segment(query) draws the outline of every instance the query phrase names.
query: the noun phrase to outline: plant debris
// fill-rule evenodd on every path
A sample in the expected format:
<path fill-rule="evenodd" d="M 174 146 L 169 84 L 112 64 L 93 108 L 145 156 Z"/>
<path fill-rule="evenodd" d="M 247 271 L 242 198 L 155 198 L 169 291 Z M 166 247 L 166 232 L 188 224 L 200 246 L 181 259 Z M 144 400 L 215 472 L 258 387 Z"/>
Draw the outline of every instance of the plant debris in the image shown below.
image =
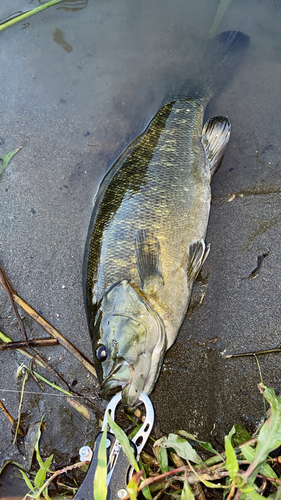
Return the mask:
<path fill-rule="evenodd" d="M 144 492 L 144 488 L 149 488 L 144 495 L 146 499 L 158 500 L 164 493 L 182 500 L 202 500 L 206 498 L 212 498 L 212 490 L 222 490 L 224 498 L 238 500 L 259 500 L 267 488 L 270 493 L 270 500 L 278 500 L 281 483 L 280 470 L 281 457 L 271 458 L 270 453 L 281 445 L 281 399 L 277 396 L 272 388 L 268 388 L 263 384 L 259 384 L 259 388 L 264 397 L 271 405 L 269 417 L 261 427 L 257 436 L 252 438 L 247 431 L 236 424 L 225 438 L 225 451 L 220 453 L 209 443 L 200 441 L 194 436 L 184 431 L 179 431 L 175 434 L 170 434 L 159 439 L 155 442 L 153 448 L 156 453 L 156 459 L 144 465 L 142 461 L 134 466 L 136 473 L 127 488 L 128 494 L 123 500 L 136 500 L 139 492 Z M 132 465 L 131 450 L 128 438 L 116 424 L 110 420 L 110 425 Z M 171 454 L 175 452 L 181 456 L 184 462 L 182 466 L 174 468 Z M 213 455 L 209 458 L 201 458 L 197 450 L 198 445 Z M 101 462 L 96 472 L 96 476 L 104 474 L 102 470 L 104 466 Z M 156 496 L 152 495 L 157 492 Z"/>
<path fill-rule="evenodd" d="M 3 173 L 9 163 L 11 159 L 22 147 L 21 145 L 20 147 L 7 154 L 2 156 L 0 159 L 0 175 Z M 1 27 L 0 25 L 0 29 L 1 31 Z"/>
<path fill-rule="evenodd" d="M 2 401 L 0 399 L 0 408 L 4 413 L 12 425 L 14 425 L 16 422 L 12 416 L 5 407 Z M 17 431 L 21 436 L 22 437 L 24 437 L 24 433 L 22 429 L 21 429 L 19 425 L 18 424 Z"/>
<path fill-rule="evenodd" d="M 20 426 L 21 410 L 23 398 L 25 385 L 26 381 L 28 377 L 28 373 L 25 369 L 24 376 L 22 386 L 21 394 L 20 399 L 18 413 L 18 417 L 16 429 L 13 444 L 15 444 L 16 443 L 18 432 Z"/>

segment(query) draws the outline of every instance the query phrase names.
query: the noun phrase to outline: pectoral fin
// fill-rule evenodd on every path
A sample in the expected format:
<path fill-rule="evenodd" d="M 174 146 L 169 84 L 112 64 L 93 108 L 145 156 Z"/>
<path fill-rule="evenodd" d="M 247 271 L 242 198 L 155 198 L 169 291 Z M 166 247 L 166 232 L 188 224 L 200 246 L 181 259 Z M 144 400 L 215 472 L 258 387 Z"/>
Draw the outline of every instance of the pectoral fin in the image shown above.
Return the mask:
<path fill-rule="evenodd" d="M 136 257 L 138 273 L 143 286 L 146 281 L 150 280 L 155 277 L 159 278 L 163 281 L 161 269 L 161 257 L 160 244 L 158 240 L 150 230 L 138 230 L 136 236 Z"/>
<path fill-rule="evenodd" d="M 208 255 L 210 250 L 210 244 L 206 247 L 205 243 L 203 239 L 194 242 L 190 244 L 187 251 L 188 255 L 188 282 L 193 283 L 200 271 L 200 270 Z"/>
<path fill-rule="evenodd" d="M 202 143 L 204 147 L 206 156 L 210 169 L 212 176 L 218 166 L 227 146 L 229 139 L 231 126 L 228 118 L 223 116 L 216 116 L 209 119 L 206 123 L 203 128 L 202 135 Z"/>

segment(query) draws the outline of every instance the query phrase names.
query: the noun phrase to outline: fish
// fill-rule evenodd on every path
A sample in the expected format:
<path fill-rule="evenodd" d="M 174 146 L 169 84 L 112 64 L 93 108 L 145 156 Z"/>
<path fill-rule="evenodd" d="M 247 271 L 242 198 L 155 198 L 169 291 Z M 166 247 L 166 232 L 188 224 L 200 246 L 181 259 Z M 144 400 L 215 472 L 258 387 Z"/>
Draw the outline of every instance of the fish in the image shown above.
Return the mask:
<path fill-rule="evenodd" d="M 211 117 L 203 126 L 204 111 L 211 97 L 226 85 L 240 63 L 249 45 L 249 36 L 239 31 L 227 31 L 216 36 L 209 43 L 193 85 L 190 80 L 171 96 L 167 97 L 142 134 L 128 146 L 104 177 L 98 189 L 86 241 L 83 269 L 84 297 L 89 330 L 92 341 L 95 365 L 103 396 L 107 397 L 122 390 L 122 402 L 125 410 L 130 411 L 137 406 L 141 390 L 150 395 L 159 375 L 165 354 L 175 341 L 187 312 L 193 284 L 207 258 L 210 248 L 205 242 L 211 202 L 211 180 L 222 159 L 229 140 L 231 127 L 228 117 L 222 116 Z"/>

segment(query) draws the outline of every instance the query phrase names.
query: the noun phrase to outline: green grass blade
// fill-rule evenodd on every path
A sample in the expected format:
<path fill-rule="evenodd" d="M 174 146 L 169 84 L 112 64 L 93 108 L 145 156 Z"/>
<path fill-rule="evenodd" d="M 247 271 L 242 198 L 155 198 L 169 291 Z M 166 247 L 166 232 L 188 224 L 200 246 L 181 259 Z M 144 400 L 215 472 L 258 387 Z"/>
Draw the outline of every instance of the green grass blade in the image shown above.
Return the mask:
<path fill-rule="evenodd" d="M 100 500 L 106 500 L 107 496 L 107 486 L 106 482 L 107 476 L 107 459 L 106 448 L 107 428 L 107 424 L 104 429 L 102 437 L 100 443 L 98 454 L 98 463 L 94 478 L 94 484 L 93 482 L 94 490 L 94 497 Z"/>
<path fill-rule="evenodd" d="M 195 500 L 195 496 L 194 496 L 190 487 L 186 479 L 185 479 L 181 495 L 181 500 Z"/>
<path fill-rule="evenodd" d="M 247 493 L 246 499 L 247 498 L 248 498 L 252 500 L 260 500 L 262 498 L 260 494 L 255 491 L 253 490 L 255 489 L 252 490 L 248 492 Z"/>
<path fill-rule="evenodd" d="M 152 496 L 150 490 L 148 486 L 147 486 L 142 489 L 142 493 L 146 500 L 152 500 Z M 144 466 L 140 457 L 139 461 L 139 465 L 141 470 L 143 470 L 143 478 L 145 479 L 147 478 Z"/>
<path fill-rule="evenodd" d="M 274 470 L 272 468 L 268 463 L 264 463 L 260 469 L 260 473 L 265 476 L 271 478 L 279 479 L 278 478 L 278 477 Z"/>
<path fill-rule="evenodd" d="M 131 480 L 129 482 L 126 488 L 130 496 L 130 500 L 137 500 L 137 493 L 138 483 L 135 481 L 134 476 L 133 476 Z"/>
<path fill-rule="evenodd" d="M 25 473 L 20 468 L 20 471 L 22 474 L 25 482 L 29 489 L 33 492 L 35 492 L 35 490 L 31 482 Z"/>
<path fill-rule="evenodd" d="M 235 430 L 235 434 L 233 434 L 232 439 L 232 443 L 235 447 L 240 445 L 252 439 L 252 437 L 247 430 L 240 426 L 241 425 L 234 424 Z"/>
<path fill-rule="evenodd" d="M 273 388 L 268 388 L 262 384 L 258 385 L 264 391 L 263 395 L 271 405 L 270 416 L 266 421 L 262 427 L 259 434 L 254 459 L 250 466 L 246 472 L 248 476 L 250 476 L 253 481 L 258 471 L 264 463 L 269 453 L 281 445 L 281 399 L 276 396 Z"/>
<path fill-rule="evenodd" d="M 186 439 L 182 438 L 176 434 L 169 434 L 168 438 L 163 437 L 156 441 L 154 445 L 163 447 L 164 448 L 171 448 L 181 457 L 187 460 L 191 460 L 193 462 L 197 464 L 204 465 L 202 460 L 195 450 Z"/>
<path fill-rule="evenodd" d="M 37 441 L 36 439 L 35 447 L 36 455 L 36 459 L 40 467 L 40 468 L 44 469 L 44 463 L 41 457 L 39 449 L 39 443 L 41 435 L 41 428 L 42 422 L 44 415 L 41 420 L 41 424 L 38 428 Z"/>
<path fill-rule="evenodd" d="M 48 494 L 48 488 L 47 488 L 43 491 L 43 495 L 45 499 L 46 500 L 51 500 L 50 496 Z"/>
<path fill-rule="evenodd" d="M 2 173 L 6 168 L 11 159 L 22 147 L 22 146 L 18 148 L 7 154 L 2 156 L 0 159 L 1 163 L 0 168 L 0 176 Z M 0 32 L 1 30 L 1 25 L 0 27 Z"/>
<path fill-rule="evenodd" d="M 52 462 L 53 458 L 53 454 L 47 458 L 44 463 L 44 468 L 47 472 L 48 471 Z"/>
<path fill-rule="evenodd" d="M 107 420 L 109 424 L 112 429 L 114 434 L 118 440 L 122 447 L 124 452 L 126 455 L 130 463 L 134 469 L 138 472 L 139 472 L 139 468 L 138 464 L 136 460 L 132 449 L 128 438 L 124 431 L 111 419 L 109 415 L 108 414 L 107 419 Z"/>
<path fill-rule="evenodd" d="M 68 395 L 68 396 L 72 396 L 73 395 L 69 392 L 60 387 L 56 382 L 51 382 L 47 379 L 35 371 L 33 371 L 34 375 L 39 379 L 51 387 L 56 389 Z M 29 368 L 25 365 L 22 366 L 29 371 L 30 371 L 30 368 Z"/>
<path fill-rule="evenodd" d="M 38 7 L 18 16 L 11 20 L 4 23 L 0 25 L 0 31 L 2 31 L 11 26 L 26 19 L 27 18 L 32 16 L 41 11 L 62 1 L 63 0 L 50 0 L 50 1 Z"/>
<path fill-rule="evenodd" d="M 35 452 L 39 454 L 40 462 L 40 468 L 35 477 L 34 481 L 34 485 L 39 489 L 42 487 L 45 481 L 47 472 L 48 472 L 53 459 L 53 454 L 46 459 L 45 462 L 43 462 L 39 453 L 39 450 L 35 450 L 37 451 Z"/>
<path fill-rule="evenodd" d="M 210 31 L 211 38 L 212 37 L 217 33 L 219 26 L 220 23 L 232 0 L 220 0 L 220 2 Z"/>
<path fill-rule="evenodd" d="M 233 479 L 237 476 L 239 468 L 235 452 L 232 446 L 230 438 L 227 436 L 225 436 L 225 442 L 226 458 L 227 456 L 226 463 L 226 467 L 228 471 L 231 478 L 232 479 Z"/>
<path fill-rule="evenodd" d="M 179 430 L 181 431 L 176 432 L 180 435 L 197 443 L 204 449 L 212 453 L 221 457 L 221 458 L 223 462 L 223 457 L 215 450 L 211 444 L 211 443 L 198 440 L 194 435 L 187 432 L 183 430 Z"/>
<path fill-rule="evenodd" d="M 276 474 L 272 468 L 268 463 L 264 463 L 258 471 L 259 472 L 265 476 L 268 477 L 277 479 L 277 475 Z M 241 449 L 242 453 L 246 460 L 247 460 L 251 463 L 253 461 L 255 454 L 255 450 L 249 445 L 244 445 Z"/>
<path fill-rule="evenodd" d="M 158 459 L 161 471 L 164 473 L 168 472 L 168 454 L 167 449 L 160 447 L 158 447 Z"/>
<path fill-rule="evenodd" d="M 40 466 L 40 468 L 36 474 L 35 478 L 34 479 L 34 484 L 36 488 L 40 489 L 43 485 L 45 481 L 47 471 L 43 469 Z"/>
<path fill-rule="evenodd" d="M 128 436 L 128 437 L 131 441 L 135 436 L 141 427 L 142 427 L 143 423 L 142 423 L 138 425 L 131 431 L 131 432 Z"/>

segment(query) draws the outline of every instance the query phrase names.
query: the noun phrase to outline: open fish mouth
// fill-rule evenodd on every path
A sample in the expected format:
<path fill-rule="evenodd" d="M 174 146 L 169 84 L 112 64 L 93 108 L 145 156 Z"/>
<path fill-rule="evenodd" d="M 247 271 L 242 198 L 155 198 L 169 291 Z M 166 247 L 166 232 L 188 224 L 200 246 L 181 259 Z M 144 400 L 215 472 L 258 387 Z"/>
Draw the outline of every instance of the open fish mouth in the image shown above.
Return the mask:
<path fill-rule="evenodd" d="M 132 371 L 130 366 L 124 362 L 113 369 L 106 379 L 105 378 L 101 384 L 101 388 L 103 396 L 108 395 L 113 395 L 122 390 L 129 384 L 131 383 L 132 379 Z"/>
<path fill-rule="evenodd" d="M 102 395 L 107 398 L 113 396 L 119 392 L 121 392 L 124 386 L 120 384 L 121 383 L 116 381 L 112 380 L 114 381 L 108 381 L 108 383 L 104 385 L 102 385 Z"/>
<path fill-rule="evenodd" d="M 108 380 L 104 381 L 101 385 L 102 395 L 105 396 L 112 396 L 116 394 L 118 392 L 122 391 L 123 389 L 129 382 L 125 383 L 124 381 L 123 383 L 118 380 L 111 379 L 113 380 Z"/>

